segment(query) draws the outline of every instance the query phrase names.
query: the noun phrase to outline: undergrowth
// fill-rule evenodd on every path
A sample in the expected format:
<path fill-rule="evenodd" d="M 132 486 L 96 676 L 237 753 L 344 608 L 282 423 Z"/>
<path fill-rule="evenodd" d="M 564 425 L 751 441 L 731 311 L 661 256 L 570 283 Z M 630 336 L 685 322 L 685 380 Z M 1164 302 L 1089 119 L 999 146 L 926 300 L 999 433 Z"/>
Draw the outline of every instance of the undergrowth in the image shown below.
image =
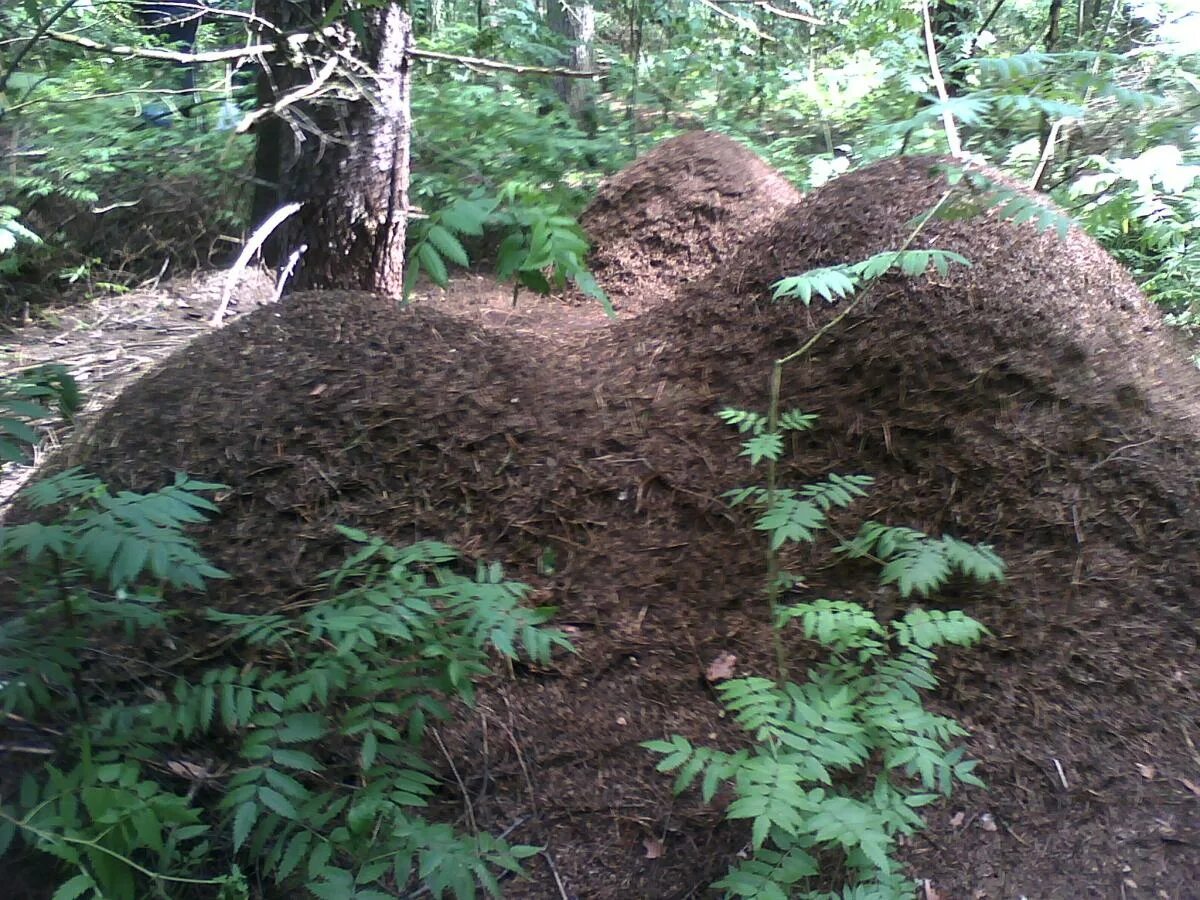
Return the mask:
<path fill-rule="evenodd" d="M 610 301 L 585 264 L 590 245 L 581 227 L 548 193 L 532 185 L 510 182 L 494 197 L 479 191 L 469 197 L 457 197 L 413 226 L 406 264 L 405 289 L 409 293 L 422 273 L 442 288 L 449 284 L 448 263 L 467 268 L 471 262 L 463 238 L 482 238 L 486 233 L 499 239 L 495 267 L 498 280 L 512 283 L 512 301 L 515 308 L 521 287 L 543 295 L 564 288 L 569 281 L 588 296 L 600 302 L 608 315 L 615 315 Z"/>
<path fill-rule="evenodd" d="M 74 469 L 32 484 L 25 493 L 31 507 L 58 517 L 0 530 L 0 558 L 20 578 L 19 605 L 0 625 L 0 711 L 31 753 L 14 792 L 6 789 L 0 805 L 0 855 L 24 848 L 52 856 L 61 874 L 55 900 L 77 898 L 306 896 L 371 900 L 409 889 L 464 898 L 499 894 L 501 878 L 522 873 L 521 860 L 539 850 L 478 831 L 463 833 L 419 814 L 440 790 L 440 780 L 422 752 L 423 740 L 456 702 L 471 702 L 475 680 L 488 672 L 492 654 L 546 661 L 554 648 L 570 648 L 563 633 L 543 627 L 551 611 L 522 606 L 527 587 L 505 579 L 499 566 L 482 564 L 465 573 L 454 549 L 429 540 L 401 548 L 351 528 L 340 529 L 353 551 L 340 566 L 323 574 L 319 592 L 289 608 L 258 614 L 210 611 L 202 615 L 215 630 L 204 651 L 179 653 L 171 633 L 187 619 L 164 602 L 166 592 L 198 591 L 227 575 L 207 562 L 185 530 L 219 512 L 207 495 L 223 487 L 177 476 L 173 484 L 152 493 L 112 492 L 96 478 Z"/>
<path fill-rule="evenodd" d="M 676 773 L 674 788 L 679 793 L 699 782 L 706 803 L 725 787 L 734 795 L 725 817 L 751 822 L 750 853 L 714 886 L 733 898 L 912 898 L 915 890 L 894 856 L 897 838 L 924 827 L 918 809 L 951 792 L 956 782 L 982 786 L 956 740 L 967 733 L 952 719 L 928 711 L 921 693 L 938 684 L 932 669 L 939 646 L 973 646 L 987 629 L 961 612 L 914 607 L 893 622 L 882 624 L 870 609 L 854 601 L 820 598 L 798 603 L 782 603 L 784 592 L 802 587 L 803 579 L 772 564 L 768 596 L 778 659 L 776 678 L 746 675 L 717 685 L 720 702 L 751 739 L 748 747 L 733 753 L 699 746 L 679 735 L 643 744 L 663 757 L 658 770 Z M 990 548 L 867 521 L 854 539 L 837 547 L 845 556 L 873 558 L 883 565 L 880 583 L 895 585 L 902 597 L 928 596 L 954 574 L 984 581 L 1001 579 L 1004 565 Z M 787 543 L 816 541 L 828 526 L 828 512 L 847 507 L 867 492 L 871 478 L 834 474 L 796 489 L 752 486 L 727 493 L 732 505 L 750 504 L 758 510 L 755 527 L 766 534 L 771 561 Z M 811 429 L 815 417 L 792 411 L 772 423 L 767 415 L 727 408 L 720 417 L 749 435 L 742 451 L 755 464 L 781 459 L 784 432 Z M 801 680 L 791 680 L 781 632 L 793 624 L 823 649 L 826 659 L 808 668 Z M 832 853 L 846 873 L 848 886 L 832 896 L 807 887 L 830 863 Z"/>
<path fill-rule="evenodd" d="M 733 752 L 698 746 L 679 734 L 642 744 L 662 757 L 657 769 L 674 773 L 677 794 L 698 783 L 705 803 L 723 789 L 732 795 L 725 818 L 750 823 L 750 842 L 743 858 L 714 886 L 727 896 L 765 900 L 894 900 L 915 897 L 915 885 L 894 855 L 899 838 L 925 827 L 919 809 L 951 793 L 957 783 L 983 787 L 958 740 L 967 733 L 955 720 L 928 710 L 923 693 L 938 686 L 933 669 L 939 647 L 972 647 L 988 632 L 983 625 L 961 612 L 927 608 L 913 601 L 929 597 L 953 577 L 985 582 L 1002 580 L 1005 565 L 989 546 L 866 520 L 854 538 L 838 541 L 837 554 L 878 562 L 882 586 L 893 586 L 912 605 L 898 618 L 883 623 L 869 607 L 851 600 L 818 597 L 793 604 L 784 600 L 805 590 L 804 577 L 783 568 L 781 550 L 788 544 L 817 542 L 829 529 L 829 516 L 867 495 L 871 477 L 833 473 L 797 488 L 778 484 L 778 469 L 788 434 L 812 429 L 817 417 L 797 410 L 780 411 L 781 371 L 847 316 L 874 282 L 893 270 L 911 276 L 970 262 L 949 251 L 908 249 L 915 237 L 952 195 L 949 191 L 918 225 L 904 246 L 857 263 L 817 269 L 781 280 L 774 297 L 837 300 L 859 295 L 796 351 L 773 362 L 769 410 L 724 409 L 718 417 L 744 435 L 742 455 L 766 470 L 765 482 L 726 492 L 731 506 L 748 505 L 757 511 L 754 528 L 766 536 L 766 593 L 775 650 L 775 676 L 747 675 L 722 682 L 715 687 L 722 705 L 748 737 L 748 746 Z M 793 680 L 783 632 L 794 625 L 822 651 L 822 659 Z M 842 872 L 846 886 L 832 894 L 814 887 L 834 870 Z M 1027 210 L 1007 209 L 1001 216 L 1031 218 Z M 1040 228 L 1054 227 L 1055 220 L 1036 220 Z"/>

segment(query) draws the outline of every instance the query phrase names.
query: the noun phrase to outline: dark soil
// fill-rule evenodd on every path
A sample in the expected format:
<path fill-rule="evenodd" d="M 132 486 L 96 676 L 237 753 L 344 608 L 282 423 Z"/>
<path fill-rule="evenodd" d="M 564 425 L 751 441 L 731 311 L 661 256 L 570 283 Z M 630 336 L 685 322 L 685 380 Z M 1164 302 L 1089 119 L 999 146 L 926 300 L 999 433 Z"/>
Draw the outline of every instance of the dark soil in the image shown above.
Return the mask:
<path fill-rule="evenodd" d="M 433 536 L 505 565 L 559 611 L 580 652 L 550 671 L 520 671 L 484 686 L 476 708 L 442 731 L 481 827 L 548 848 L 508 897 L 619 899 L 700 897 L 748 839 L 692 794 L 676 798 L 639 741 L 672 733 L 729 747 L 737 742 L 702 674 L 719 653 L 736 653 L 739 673 L 771 671 L 760 539 L 719 495 L 754 478 L 715 412 L 726 405 L 764 407 L 770 360 L 792 350 L 841 310 L 770 303 L 764 289 L 776 277 L 897 247 L 945 187 L 925 159 L 892 160 L 838 179 L 799 203 L 761 161 L 719 137 L 679 138 L 645 157 L 603 191 L 589 219 L 606 288 L 644 313 L 613 323 L 539 305 L 509 328 L 486 298 L 396 312 L 369 295 L 301 294 L 203 337 L 125 392 L 69 456 L 121 487 L 152 490 L 177 468 L 233 487 L 201 541 L 216 563 L 236 575 L 208 599 L 223 607 L 265 609 L 287 604 L 344 551 L 331 526 L 348 522 L 400 541 Z M 1196 626 L 1200 579 L 1200 437 L 1195 416 L 1200 383 L 1131 281 L 1089 238 L 1073 232 L 1066 242 L 989 218 L 933 223 L 916 244 L 960 251 L 975 264 L 942 277 L 885 279 L 784 376 L 784 403 L 821 414 L 819 430 L 797 441 L 785 477 L 794 482 L 832 471 L 874 474 L 877 488 L 838 529 L 868 517 L 993 543 L 1009 565 L 1010 580 L 999 588 L 952 587 L 943 602 L 980 618 L 995 634 L 980 650 L 946 655 L 936 706 L 964 721 L 989 791 L 964 791 L 929 811 L 930 830 L 904 848 L 912 873 L 940 898 L 1200 897 L 1200 671 Z M 795 557 L 813 595 L 867 600 L 886 618 L 902 610 L 867 570 L 816 552 Z M 459 816 L 463 801 L 447 768 L 444 813 Z M 553 575 L 538 572 L 548 547 L 557 555 Z M 201 630 L 177 639 L 204 643 Z"/>

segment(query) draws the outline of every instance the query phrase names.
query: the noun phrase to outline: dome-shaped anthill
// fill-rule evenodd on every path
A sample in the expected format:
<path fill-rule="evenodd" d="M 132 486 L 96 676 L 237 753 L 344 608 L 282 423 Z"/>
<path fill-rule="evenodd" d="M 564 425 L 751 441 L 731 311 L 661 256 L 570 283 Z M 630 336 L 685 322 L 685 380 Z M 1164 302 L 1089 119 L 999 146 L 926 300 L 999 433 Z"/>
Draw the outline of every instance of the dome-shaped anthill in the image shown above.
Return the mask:
<path fill-rule="evenodd" d="M 617 301 L 618 308 L 638 311 L 677 294 L 686 284 L 700 278 L 757 237 L 779 210 L 798 200 L 800 195 L 782 176 L 746 147 L 723 135 L 698 130 L 664 141 L 603 184 L 583 215 L 582 223 L 595 245 L 590 263 L 599 280 Z"/>

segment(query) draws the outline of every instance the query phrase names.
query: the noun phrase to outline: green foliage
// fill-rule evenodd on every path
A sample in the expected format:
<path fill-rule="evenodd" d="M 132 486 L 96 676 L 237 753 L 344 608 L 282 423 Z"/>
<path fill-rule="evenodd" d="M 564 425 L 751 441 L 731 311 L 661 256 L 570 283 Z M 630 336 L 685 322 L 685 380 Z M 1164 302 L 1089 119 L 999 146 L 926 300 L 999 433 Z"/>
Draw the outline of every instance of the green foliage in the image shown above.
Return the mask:
<path fill-rule="evenodd" d="M 51 404 L 63 418 L 70 419 L 80 406 L 80 397 L 76 382 L 65 367 L 55 364 L 30 369 L 0 381 L 0 461 L 9 462 L 25 460 L 27 449 L 38 445 L 39 437 L 31 425 L 52 417 Z"/>
<path fill-rule="evenodd" d="M 17 246 L 22 243 L 35 245 L 43 243 L 41 238 L 18 220 L 21 212 L 16 206 L 0 205 L 0 272 L 10 274 L 16 270 L 13 259 Z"/>
<path fill-rule="evenodd" d="M 440 787 L 420 748 L 431 723 L 446 717 L 454 700 L 471 702 L 475 679 L 488 672 L 491 653 L 548 662 L 554 648 L 571 649 L 563 633 L 542 627 L 552 611 L 522 606 L 527 587 L 505 579 L 499 566 L 479 563 L 472 575 L 462 573 L 454 549 L 432 541 L 399 548 L 352 528 L 340 529 L 354 549 L 342 565 L 323 574 L 321 593 L 298 614 L 207 612 L 228 654 L 188 672 L 173 663 L 145 665 L 118 640 L 149 648 L 163 641 L 172 613 L 158 610 L 165 588 L 196 589 L 225 574 L 205 561 L 184 529 L 217 511 L 201 494 L 222 487 L 177 476 L 173 485 L 152 494 L 112 493 L 97 479 L 72 470 L 33 485 L 27 493 L 34 508 L 67 508 L 58 521 L 14 526 L 0 531 L 0 558 L 10 565 L 20 556 L 26 611 L 0 626 L 0 707 L 62 734 L 42 771 L 26 774 L 18 799 L 0 809 L 0 854 L 17 839 L 58 859 L 67 877 L 56 896 L 177 896 L 186 886 L 220 888 L 227 897 L 249 897 L 247 879 L 269 880 L 285 893 L 327 898 L 390 896 L 391 887 L 422 885 L 435 896 L 475 897 L 479 887 L 498 897 L 500 873 L 520 874 L 521 860 L 538 851 L 481 833 L 465 835 L 419 815 Z M 131 670 L 143 687 L 128 691 Z M 91 586 L 106 580 L 107 595 Z M 220 789 L 196 795 L 199 785 Z"/>
<path fill-rule="evenodd" d="M 410 229 L 411 235 L 405 275 L 405 290 L 409 292 L 423 271 L 435 284 L 445 287 L 449 281 L 447 261 L 465 268 L 471 263 L 461 240 L 463 236 L 481 237 L 498 201 L 477 196 L 470 198 L 458 197 L 446 206 L 429 215 L 428 219 L 420 220 Z"/>
<path fill-rule="evenodd" d="M 196 92 L 183 89 L 177 69 L 168 63 L 85 52 L 44 37 L 35 43 L 0 92 L 5 158 L 0 171 L 0 204 L 14 212 L 0 212 L 0 273 L 32 281 L 57 279 L 63 271 L 90 278 L 98 268 L 109 281 L 129 283 L 157 272 L 165 258 L 203 259 L 221 232 L 242 226 L 246 214 L 244 181 L 254 139 L 210 128 L 217 117 L 218 99 L 228 99 L 224 65 L 199 67 Z M 65 10 L 53 30 L 80 34 L 104 44 L 143 47 L 154 41 L 135 25 L 129 4 L 78 3 Z M 33 3 L 4 5 L 0 31 L 19 40 L 34 36 L 40 21 L 59 8 Z M 156 108 L 174 111 L 171 128 L 150 127 L 142 115 Z M 14 234 L 21 243 L 9 247 Z"/>
<path fill-rule="evenodd" d="M 608 298 L 586 267 L 585 259 L 589 246 L 585 235 L 573 218 L 564 215 L 554 206 L 537 202 L 538 192 L 530 186 L 513 183 L 507 185 L 502 197 L 501 228 L 508 233 L 501 242 L 497 254 L 497 274 L 503 280 L 513 279 L 515 304 L 519 287 L 525 287 L 538 293 L 548 293 L 554 289 L 561 290 L 569 279 L 587 295 L 600 302 L 609 316 L 615 314 Z"/>
<path fill-rule="evenodd" d="M 750 739 L 749 747 L 731 752 L 698 746 L 679 735 L 642 744 L 662 757 L 657 769 L 675 774 L 674 790 L 679 793 L 699 783 L 702 798 L 709 803 L 721 788 L 733 794 L 725 816 L 750 823 L 750 853 L 713 887 L 734 898 L 912 898 L 916 890 L 893 856 L 897 839 L 925 827 L 919 809 L 952 792 L 956 783 L 982 786 L 962 748 L 952 744 L 967 733 L 953 720 L 927 710 L 921 693 L 938 685 L 932 669 L 938 647 L 975 645 L 987 632 L 982 625 L 961 612 L 913 608 L 885 626 L 870 610 L 855 602 L 822 598 L 791 604 L 777 602 L 779 587 L 803 583 L 795 575 L 772 571 L 768 592 L 776 634 L 793 623 L 825 652 L 825 659 L 808 669 L 802 682 L 785 678 L 781 642 L 779 679 L 746 676 L 718 684 L 719 700 Z M 896 584 L 903 598 L 915 592 L 928 597 L 954 570 L 981 582 L 1002 579 L 1004 565 L 989 548 L 868 522 L 843 551 L 854 557 L 874 556 L 883 566 L 880 584 Z M 768 534 L 772 560 L 786 542 L 812 542 L 826 526 L 825 513 L 865 495 L 870 478 L 833 475 L 795 490 L 776 487 L 773 472 L 766 487 L 752 486 L 727 493 L 734 504 L 750 502 L 760 510 L 755 527 Z M 783 430 L 808 430 L 814 417 L 788 413 L 786 429 L 760 413 L 726 408 L 718 416 L 745 435 L 743 455 L 773 465 L 783 455 Z M 839 894 L 822 893 L 811 888 L 830 852 L 841 858 L 849 883 Z"/>
<path fill-rule="evenodd" d="M 521 286 L 542 294 L 562 289 L 569 280 L 586 294 L 600 301 L 610 316 L 614 314 L 610 301 L 588 269 L 585 260 L 589 246 L 581 228 L 573 218 L 564 214 L 541 192 L 531 186 L 512 183 L 506 186 L 500 196 L 489 200 L 479 196 L 456 199 L 414 227 L 405 276 L 406 290 L 410 290 L 422 272 L 441 287 L 449 283 L 448 262 L 465 268 L 470 262 L 461 237 L 482 237 L 486 231 L 500 236 L 496 265 L 497 277 L 513 283 L 514 306 Z"/>
<path fill-rule="evenodd" d="M 927 597 L 940 588 L 956 572 L 981 583 L 1003 580 L 1004 564 L 988 544 L 971 545 L 948 536 L 935 539 L 913 529 L 889 526 L 873 521 L 863 523 L 857 536 L 838 549 L 851 558 L 873 556 L 884 564 L 881 580 L 883 584 L 896 584 L 901 596 L 906 598 L 915 593 Z"/>
<path fill-rule="evenodd" d="M 978 172 L 948 166 L 943 168 L 951 184 L 960 186 L 961 190 L 935 214 L 938 219 L 963 219 L 986 214 L 1018 224 L 1031 222 L 1040 234 L 1053 229 L 1061 240 L 1066 237 L 1073 222 L 1070 217 L 1046 204 L 1033 199 L 1023 193 L 1001 184 Z"/>
<path fill-rule="evenodd" d="M 911 277 L 922 275 L 932 266 L 937 273 L 943 275 L 947 273 L 951 264 L 969 266 L 971 262 L 956 252 L 933 249 L 881 252 L 857 263 L 813 269 L 799 275 L 783 278 L 774 285 L 773 296 L 775 300 L 797 298 L 807 305 L 815 294 L 830 302 L 850 296 L 863 284 L 881 277 L 890 271 L 896 271 Z"/>
<path fill-rule="evenodd" d="M 1086 169 L 1069 185 L 1068 196 L 1071 202 L 1082 205 L 1081 220 L 1085 228 L 1105 245 L 1127 267 L 1151 299 L 1168 309 L 1177 324 L 1193 330 L 1200 324 L 1200 308 L 1196 286 L 1200 281 L 1200 157 L 1170 143 L 1150 148 L 1135 157 L 1110 159 L 1098 155 L 1086 161 Z"/>

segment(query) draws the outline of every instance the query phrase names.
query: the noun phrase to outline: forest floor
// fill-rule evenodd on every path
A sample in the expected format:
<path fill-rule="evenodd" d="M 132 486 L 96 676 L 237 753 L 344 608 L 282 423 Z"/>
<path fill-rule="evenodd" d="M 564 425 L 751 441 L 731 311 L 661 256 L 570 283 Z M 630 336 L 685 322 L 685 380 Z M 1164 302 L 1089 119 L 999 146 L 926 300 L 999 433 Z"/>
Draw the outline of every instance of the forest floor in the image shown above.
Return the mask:
<path fill-rule="evenodd" d="M 715 136 L 695 135 L 661 145 L 605 187 L 585 219 L 597 244 L 597 274 L 623 315 L 613 322 L 594 306 L 512 294 L 481 277 L 464 276 L 400 313 L 366 294 L 300 294 L 201 337 L 127 388 L 53 464 L 82 463 L 120 488 L 153 490 L 173 468 L 232 486 L 220 517 L 198 534 L 206 553 L 234 576 L 207 599 L 218 607 L 265 610 L 289 601 L 345 551 L 331 525 L 349 523 L 398 541 L 431 536 L 503 565 L 557 612 L 579 651 L 547 668 L 521 668 L 483 684 L 476 705 L 439 730 L 450 759 L 442 812 L 521 842 L 547 847 L 506 896 L 531 900 L 699 898 L 745 848 L 749 835 L 691 792 L 678 798 L 639 742 L 675 733 L 727 749 L 740 744 L 705 675 L 715 658 L 733 653 L 738 674 L 772 672 L 760 535 L 720 495 L 756 479 L 716 412 L 726 406 L 764 408 L 771 360 L 792 350 L 844 309 L 769 303 L 769 285 L 781 276 L 895 249 L 944 188 L 926 160 L 891 161 L 841 178 L 802 200 L 746 150 Z M 1003 586 L 951 585 L 937 602 L 979 618 L 993 633 L 980 648 L 943 655 L 934 707 L 962 721 L 988 790 L 967 789 L 928 809 L 929 830 L 908 840 L 901 851 L 926 900 L 957 898 L 1200 898 L 1200 379 L 1126 275 L 1089 239 L 1073 230 L 1065 240 L 985 217 L 931 224 L 921 244 L 962 252 L 974 265 L 921 279 L 887 278 L 786 374 L 784 404 L 820 414 L 817 430 L 795 441 L 783 477 L 798 484 L 832 471 L 875 475 L 871 498 L 833 524 L 851 532 L 864 517 L 993 544 L 1010 568 Z M 858 599 L 888 620 L 904 607 L 870 570 L 818 548 L 787 560 L 807 577 L 804 595 Z M 814 654 L 802 641 L 791 642 L 797 671 Z"/>

